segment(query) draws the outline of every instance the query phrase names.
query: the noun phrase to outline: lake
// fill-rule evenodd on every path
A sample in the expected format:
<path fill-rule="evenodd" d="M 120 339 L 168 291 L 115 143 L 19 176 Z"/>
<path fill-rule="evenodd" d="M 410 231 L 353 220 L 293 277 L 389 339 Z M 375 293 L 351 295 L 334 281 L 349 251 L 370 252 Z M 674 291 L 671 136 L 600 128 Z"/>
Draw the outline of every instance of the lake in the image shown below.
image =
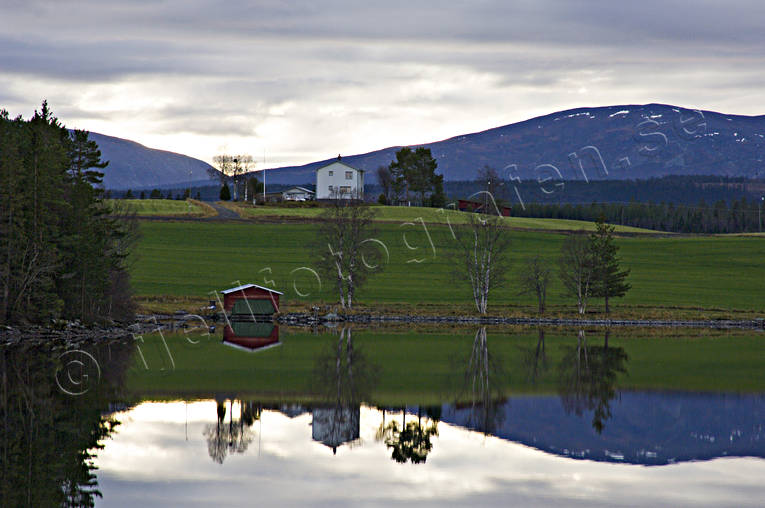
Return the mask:
<path fill-rule="evenodd" d="M 5 347 L 2 354 L 2 481 L 2 506 L 94 505 L 98 506 L 407 505 L 649 505 L 757 506 L 765 496 L 765 346 L 758 332 L 700 330 L 483 328 L 403 327 L 322 330 L 291 329 L 262 323 L 234 325 L 222 334 L 179 333 L 171 335 L 158 332 L 75 351 L 38 347 Z"/>

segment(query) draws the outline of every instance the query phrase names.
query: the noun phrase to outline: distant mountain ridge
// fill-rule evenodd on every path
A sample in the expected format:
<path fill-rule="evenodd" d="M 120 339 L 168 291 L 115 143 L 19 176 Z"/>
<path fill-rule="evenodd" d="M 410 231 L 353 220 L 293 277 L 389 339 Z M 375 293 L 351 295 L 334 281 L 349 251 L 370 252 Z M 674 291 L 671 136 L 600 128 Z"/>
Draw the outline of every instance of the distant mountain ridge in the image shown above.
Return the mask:
<path fill-rule="evenodd" d="M 177 153 L 150 148 L 133 141 L 91 132 L 89 138 L 97 143 L 102 153 L 102 160 L 109 161 L 109 165 L 104 170 L 104 187 L 110 189 L 130 189 L 163 188 L 171 186 L 208 185 L 215 182 L 210 180 L 208 172 L 212 167 L 203 161 Z"/>
<path fill-rule="evenodd" d="M 722 176 L 765 177 L 765 116 L 728 115 L 709 111 L 701 111 L 664 104 L 645 104 L 570 109 L 475 133 L 456 136 L 445 140 L 419 145 L 430 148 L 446 181 L 473 180 L 480 169 L 487 165 L 497 169 L 505 179 L 535 180 L 549 178 L 569 180 L 618 179 L 644 179 L 669 175 L 718 175 Z M 314 181 L 313 170 L 333 160 L 327 159 L 300 166 L 272 168 L 267 173 L 268 183 L 299 184 Z M 389 165 L 400 147 L 396 146 L 358 155 L 342 156 L 345 162 L 367 171 L 366 183 L 375 183 L 374 170 L 381 165 Z"/>

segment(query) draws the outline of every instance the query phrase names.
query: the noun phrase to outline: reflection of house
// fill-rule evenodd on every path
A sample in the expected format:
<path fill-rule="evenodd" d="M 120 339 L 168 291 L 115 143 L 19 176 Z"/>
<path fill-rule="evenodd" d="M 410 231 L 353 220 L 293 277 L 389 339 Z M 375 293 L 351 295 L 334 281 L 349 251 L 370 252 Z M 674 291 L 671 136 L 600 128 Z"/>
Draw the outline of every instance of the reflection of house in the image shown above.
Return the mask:
<path fill-rule="evenodd" d="M 282 196 L 285 201 L 306 201 L 313 200 L 315 193 L 312 191 L 303 187 L 293 187 L 283 192 Z"/>
<path fill-rule="evenodd" d="M 316 170 L 316 199 L 363 199 L 364 195 L 364 171 L 349 165 L 342 161 L 339 155 L 336 160 Z"/>
<path fill-rule="evenodd" d="M 266 318 L 271 319 L 274 313 L 279 312 L 279 297 L 284 293 L 253 284 L 246 284 L 240 286 L 220 291 L 224 298 L 223 306 L 226 313 L 231 319 L 248 319 L 251 321 L 261 318 Z"/>
<path fill-rule="evenodd" d="M 273 323 L 265 322 L 232 321 L 224 327 L 223 336 L 223 340 L 224 344 L 251 352 L 281 345 L 279 341 L 279 327 Z"/>
<path fill-rule="evenodd" d="M 312 426 L 312 439 L 321 443 L 331 448 L 336 452 L 336 448 L 341 445 L 358 439 L 360 435 L 360 406 L 348 407 L 337 406 L 321 408 L 314 408 L 312 412 L 313 417 Z"/>

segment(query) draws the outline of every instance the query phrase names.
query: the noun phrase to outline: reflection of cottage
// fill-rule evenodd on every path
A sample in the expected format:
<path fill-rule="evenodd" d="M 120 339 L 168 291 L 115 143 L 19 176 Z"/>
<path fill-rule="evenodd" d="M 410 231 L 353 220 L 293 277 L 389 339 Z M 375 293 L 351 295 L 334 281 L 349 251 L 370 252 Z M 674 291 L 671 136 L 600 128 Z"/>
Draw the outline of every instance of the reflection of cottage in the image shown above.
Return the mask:
<path fill-rule="evenodd" d="M 303 187 L 296 186 L 289 189 L 283 192 L 282 195 L 284 201 L 309 201 L 314 199 L 314 192 L 310 190 Z"/>
<path fill-rule="evenodd" d="M 223 336 L 223 342 L 227 345 L 250 352 L 259 351 L 264 349 L 281 345 L 279 338 L 279 330 L 278 326 L 271 322 L 232 321 L 224 327 Z"/>
<path fill-rule="evenodd" d="M 223 306 L 226 313 L 230 319 L 239 320 L 249 320 L 251 321 L 263 319 L 271 320 L 274 313 L 279 312 L 279 297 L 284 293 L 253 284 L 246 284 L 240 286 L 220 291 L 224 298 Z"/>
<path fill-rule="evenodd" d="M 337 447 L 345 443 L 359 439 L 360 433 L 360 406 L 348 407 L 337 406 L 321 408 L 314 408 L 312 412 L 313 416 L 312 429 L 312 439 L 332 448 L 334 454 L 336 451 Z"/>
<path fill-rule="evenodd" d="M 364 194 L 364 171 L 341 161 L 341 157 L 339 156 L 336 160 L 316 170 L 316 199 L 358 199 L 363 200 Z"/>

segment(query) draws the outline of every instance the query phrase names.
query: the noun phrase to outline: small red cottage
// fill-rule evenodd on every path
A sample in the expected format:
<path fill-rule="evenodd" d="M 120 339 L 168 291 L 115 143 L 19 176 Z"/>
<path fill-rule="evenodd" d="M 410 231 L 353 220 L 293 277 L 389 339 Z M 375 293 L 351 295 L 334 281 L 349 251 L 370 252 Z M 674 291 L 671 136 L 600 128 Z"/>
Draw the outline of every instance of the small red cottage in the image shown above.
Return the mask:
<path fill-rule="evenodd" d="M 284 293 L 253 284 L 246 284 L 240 286 L 220 291 L 224 298 L 223 303 L 226 314 L 230 316 L 240 316 L 242 317 L 252 315 L 258 316 L 267 315 L 272 315 L 279 311 L 279 298 Z"/>
<path fill-rule="evenodd" d="M 492 204 L 481 202 L 460 199 L 458 202 L 458 210 L 479 213 L 489 213 L 493 214 L 497 209 L 492 210 Z M 499 211 L 501 215 L 507 217 L 511 216 L 511 208 L 504 206 Z"/>

